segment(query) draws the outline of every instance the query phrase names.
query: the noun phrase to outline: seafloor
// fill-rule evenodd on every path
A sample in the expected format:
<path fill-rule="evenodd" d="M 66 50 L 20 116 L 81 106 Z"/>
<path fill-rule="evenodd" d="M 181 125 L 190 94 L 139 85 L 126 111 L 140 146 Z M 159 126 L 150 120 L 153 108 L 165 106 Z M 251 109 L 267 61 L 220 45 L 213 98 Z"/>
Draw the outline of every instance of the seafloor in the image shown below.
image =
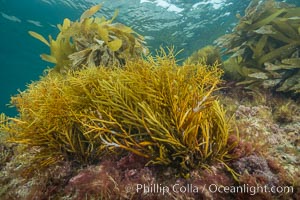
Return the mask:
<path fill-rule="evenodd" d="M 228 87 L 219 91 L 219 98 L 227 110 L 228 117 L 233 117 L 232 123 L 239 133 L 239 144 L 234 150 L 235 158 L 226 164 L 240 175 L 237 182 L 222 163 L 210 163 L 210 168 L 190 171 L 185 178 L 179 175 L 177 168 L 158 166 L 145 166 L 146 160 L 133 154 L 115 155 L 103 158 L 99 163 L 88 166 L 79 166 L 78 164 L 66 161 L 62 161 L 58 164 L 42 170 L 28 170 L 34 153 L 40 149 L 25 149 L 21 146 L 11 145 L 2 141 L 0 145 L 1 150 L 0 199 L 4 200 L 21 199 L 122 199 L 300 199 L 300 142 L 299 138 L 300 132 L 300 104 L 299 99 L 291 99 L 279 94 L 273 94 L 267 91 L 262 92 Z M 277 192 L 253 190 L 258 186 L 269 188 L 277 188 Z M 241 191 L 233 190 L 239 186 L 244 187 Z M 228 139 L 235 142 L 238 138 L 233 137 Z M 225 186 L 229 187 L 228 191 L 223 190 Z M 217 188 L 223 189 L 217 192 Z M 2 139 L 6 136 L 2 134 Z"/>

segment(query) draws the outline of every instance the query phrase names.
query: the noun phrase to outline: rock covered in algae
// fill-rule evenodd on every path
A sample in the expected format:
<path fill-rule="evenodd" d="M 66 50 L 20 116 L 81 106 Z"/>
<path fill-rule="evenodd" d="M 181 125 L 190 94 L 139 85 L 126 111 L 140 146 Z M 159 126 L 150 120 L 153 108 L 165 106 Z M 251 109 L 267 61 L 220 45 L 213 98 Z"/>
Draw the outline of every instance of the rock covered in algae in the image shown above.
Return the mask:
<path fill-rule="evenodd" d="M 207 186 L 212 184 L 211 189 L 218 185 L 241 187 L 269 186 L 294 188 L 293 193 L 291 190 L 280 194 L 283 199 L 297 199 L 299 192 L 299 171 L 297 161 L 283 167 L 290 166 L 286 171 L 274 159 L 286 157 L 300 151 L 291 151 L 289 144 L 292 140 L 284 138 L 285 131 L 294 131 L 298 135 L 300 127 L 287 123 L 293 127 L 284 127 L 274 135 L 273 126 L 278 130 L 277 122 L 270 120 L 273 116 L 273 109 L 256 100 L 260 96 L 255 94 L 254 99 L 249 96 L 249 100 L 244 99 L 246 95 L 237 95 L 236 89 L 231 90 L 220 98 L 226 101 L 227 106 L 235 104 L 238 108 L 231 111 L 236 112 L 237 122 L 241 140 L 233 150 L 235 159 L 229 161 L 228 165 L 241 174 L 238 182 L 233 179 L 222 163 L 211 163 L 207 169 L 195 169 L 189 171 L 189 178 L 178 177 L 179 168 L 171 166 L 167 167 L 159 166 L 145 166 L 148 160 L 133 153 L 128 153 L 120 155 L 109 155 L 102 157 L 100 161 L 87 166 L 80 166 L 72 161 L 65 161 L 49 166 L 44 170 L 38 170 L 28 177 L 21 176 L 21 172 L 32 165 L 34 153 L 38 151 L 35 147 L 30 151 L 26 148 L 14 153 L 13 158 L 0 170 L 0 200 L 21 199 L 68 199 L 72 200 L 87 199 L 143 199 L 147 200 L 152 199 L 251 199 L 278 199 L 278 193 L 256 192 L 258 193 L 243 192 L 225 193 L 211 192 Z M 142 184 L 149 189 L 153 186 L 162 186 L 170 188 L 170 192 L 164 192 L 149 193 L 135 189 Z M 286 110 L 292 113 L 294 123 L 298 121 L 299 104 L 291 102 Z M 189 191 L 177 192 L 179 188 L 189 188 Z M 275 103 L 279 103 L 278 99 L 272 98 Z M 269 104 L 271 99 L 262 100 Z M 250 137 L 251 142 L 245 138 Z M 286 104 L 284 99 L 281 103 Z M 229 140 L 233 141 L 232 135 Z M 257 102 L 261 106 L 256 106 Z M 176 187 L 174 192 L 172 187 Z"/>
<path fill-rule="evenodd" d="M 253 86 L 262 86 L 265 88 L 271 88 L 283 92 L 290 92 L 296 94 L 300 94 L 300 58 L 299 54 L 300 40 L 300 7 L 296 7 L 284 3 L 280 3 L 273 0 L 267 0 L 263 1 L 253 0 L 245 11 L 245 16 L 241 17 L 239 22 L 231 34 L 224 35 L 214 42 L 223 49 L 223 54 L 228 54 L 232 56 L 224 62 L 224 66 L 225 72 L 232 78 L 239 81 L 242 84 Z"/>
<path fill-rule="evenodd" d="M 101 8 L 100 4 L 92 7 L 81 15 L 80 20 L 72 22 L 67 18 L 65 18 L 62 25 L 58 25 L 60 32 L 54 40 L 50 35 L 49 37 L 49 41 L 39 34 L 29 30 L 30 35 L 36 38 L 45 44 L 50 47 L 51 55 L 43 54 L 40 57 L 44 60 L 55 64 L 55 70 L 64 74 L 70 70 L 75 70 L 87 67 L 103 65 L 104 66 L 124 66 L 127 59 L 132 59 L 140 56 L 148 51 L 144 44 L 143 37 L 138 34 L 129 27 L 119 23 L 112 23 L 118 14 L 117 10 L 112 18 L 108 20 L 103 17 L 91 17 Z"/>

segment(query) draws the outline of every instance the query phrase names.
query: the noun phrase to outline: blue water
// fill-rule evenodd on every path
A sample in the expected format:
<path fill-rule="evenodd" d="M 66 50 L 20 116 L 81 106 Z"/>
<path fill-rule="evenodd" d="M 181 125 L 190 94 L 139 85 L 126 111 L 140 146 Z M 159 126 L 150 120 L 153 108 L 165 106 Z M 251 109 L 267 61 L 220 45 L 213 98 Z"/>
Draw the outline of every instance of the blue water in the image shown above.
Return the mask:
<path fill-rule="evenodd" d="M 196 50 L 211 43 L 220 36 L 231 31 L 237 22 L 236 15 L 238 12 L 242 15 L 251 0 L 141 0 L 105 0 L 107 1 L 88 0 L 0 0 L 0 51 L 1 70 L 0 77 L 0 113 L 4 112 L 9 115 L 16 115 L 15 108 L 9 108 L 8 104 L 11 96 L 18 93 L 18 90 L 24 90 L 27 84 L 39 79 L 43 72 L 50 64 L 41 60 L 39 55 L 49 51 L 45 45 L 28 35 L 28 31 L 32 30 L 41 34 L 47 38 L 49 34 L 55 37 L 58 32 L 56 25 L 62 22 L 64 18 L 69 17 L 72 21 L 78 19 L 83 11 L 95 4 L 104 2 L 99 14 L 107 17 L 111 17 L 116 9 L 120 10 L 118 17 L 115 21 L 120 22 L 132 27 L 136 31 L 145 37 L 148 45 L 151 51 L 155 51 L 160 45 L 165 46 L 174 45 L 177 50 L 184 49 L 183 53 L 179 54 L 179 59 L 186 57 Z M 300 5 L 300 0 L 290 0 L 286 2 Z"/>

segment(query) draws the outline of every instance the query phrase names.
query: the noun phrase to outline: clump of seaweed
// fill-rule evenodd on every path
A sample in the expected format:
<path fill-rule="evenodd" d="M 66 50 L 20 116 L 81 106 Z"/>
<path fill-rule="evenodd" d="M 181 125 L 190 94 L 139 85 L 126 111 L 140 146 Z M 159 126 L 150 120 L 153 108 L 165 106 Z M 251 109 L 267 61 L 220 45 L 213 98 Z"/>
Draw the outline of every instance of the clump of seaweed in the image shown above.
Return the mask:
<path fill-rule="evenodd" d="M 300 58 L 299 54 L 300 40 L 299 27 L 300 29 L 300 8 L 284 3 L 280 3 L 273 0 L 267 0 L 263 1 L 253 0 L 245 11 L 245 17 L 238 16 L 240 20 L 237 26 L 234 28 L 233 33 L 225 35 L 216 40 L 216 44 L 224 50 L 223 53 L 232 56 L 224 62 L 224 69 L 226 74 L 233 79 L 240 82 L 237 84 L 247 85 L 251 88 L 256 86 L 273 89 L 280 92 L 289 92 L 293 94 L 300 94 Z"/>
<path fill-rule="evenodd" d="M 65 192 L 74 199 L 90 199 L 94 198 L 99 199 L 110 199 L 117 196 L 117 194 L 123 193 L 119 190 L 119 185 L 121 181 L 119 178 L 119 180 L 116 178 L 120 177 L 119 172 L 115 168 L 111 167 L 113 163 L 109 162 L 104 163 L 98 166 L 90 166 L 82 170 L 75 176 L 70 179 L 66 188 L 65 187 Z"/>
<path fill-rule="evenodd" d="M 257 155 L 252 155 L 245 157 L 241 158 L 233 163 L 234 168 L 241 174 L 246 174 L 254 176 L 258 179 L 259 176 L 261 181 L 262 183 L 264 180 L 264 184 L 261 185 L 264 185 L 273 186 L 278 184 L 279 182 L 278 178 L 275 175 L 270 169 L 266 160 L 266 159 Z"/>
<path fill-rule="evenodd" d="M 3 165 L 4 167 L 6 163 L 9 162 L 14 154 L 13 149 L 13 145 L 9 144 L 8 144 L 5 142 L 7 138 L 7 134 L 2 132 L 0 132 L 0 169 L 2 169 Z M 4 113 L 0 113 L 0 129 L 1 131 L 1 126 L 3 126 L 7 123 L 8 119 L 7 117 Z"/>
<path fill-rule="evenodd" d="M 122 158 L 121 160 L 108 158 L 96 165 L 90 166 L 80 171 L 74 176 L 70 180 L 68 184 L 65 188 L 65 194 L 72 199 L 81 199 L 86 198 L 90 199 L 94 198 L 109 199 L 143 199 L 147 200 L 166 199 L 222 199 L 223 196 L 229 197 L 231 195 L 218 193 L 211 193 L 206 186 L 211 184 L 226 185 L 234 185 L 234 180 L 228 174 L 223 165 L 214 163 L 211 167 L 211 169 L 197 170 L 191 170 L 191 175 L 189 179 L 174 176 L 175 172 L 175 169 L 170 167 L 161 169 L 161 166 L 153 166 L 149 167 L 140 165 L 134 166 L 133 162 L 129 166 L 125 167 L 122 159 L 134 156 L 131 152 L 127 156 Z M 138 155 L 135 163 L 139 164 Z M 164 191 L 159 189 L 164 187 Z M 139 187 L 143 186 L 144 190 Z"/>
<path fill-rule="evenodd" d="M 277 122 L 285 124 L 288 123 L 296 122 L 298 121 L 299 123 L 300 117 L 299 118 L 300 113 L 300 109 L 296 102 L 290 99 L 284 101 L 283 100 L 279 100 L 277 101 L 277 105 L 278 106 L 274 107 L 273 113 L 273 117 Z"/>
<path fill-rule="evenodd" d="M 18 147 L 15 149 L 15 153 L 11 160 L 1 169 L 0 174 L 0 197 L 2 200 L 17 199 L 22 199 L 26 200 L 33 199 L 47 199 L 51 198 L 56 199 L 62 195 L 61 190 L 66 185 L 72 174 L 76 171 L 76 167 L 69 162 L 61 162 L 51 166 L 43 171 L 35 169 L 34 173 L 24 175 L 24 171 L 30 167 L 34 158 L 34 152 L 35 151 Z"/>
<path fill-rule="evenodd" d="M 226 107 L 227 111 L 235 109 L 235 122 L 240 134 L 239 133 L 241 139 L 238 146 L 233 151 L 233 155 L 240 158 L 240 155 L 245 158 L 252 155 L 256 155 L 262 158 L 267 158 L 268 164 L 271 170 L 272 171 L 277 174 L 276 169 L 274 172 L 274 163 L 280 164 L 281 172 L 279 172 L 280 185 L 294 185 L 294 194 L 288 194 L 297 196 L 297 191 L 299 187 L 299 166 L 299 138 L 300 128 L 299 121 L 299 102 L 287 98 L 283 95 L 269 91 L 264 91 L 264 93 L 259 93 L 252 91 L 247 95 L 242 95 L 236 96 L 236 88 L 228 88 L 227 93 L 223 94 L 222 103 L 228 105 L 236 104 L 238 106 L 232 108 Z M 258 181 L 262 180 L 260 176 L 244 173 L 239 178 L 240 183 L 247 183 L 252 184 Z M 233 166 L 231 167 L 238 172 L 242 172 Z M 246 90 L 242 90 L 242 94 L 245 94 Z M 269 158 L 273 158 L 271 162 Z M 247 160 L 243 158 L 243 162 Z M 229 138 L 228 144 L 231 139 Z"/>
<path fill-rule="evenodd" d="M 228 146 L 227 141 L 231 130 L 228 120 L 225 116 L 225 111 L 213 94 L 217 89 L 222 71 L 215 65 L 210 67 L 203 65 L 185 65 L 178 67 L 172 52 L 168 54 L 164 51 L 156 57 L 150 57 L 146 60 L 140 59 L 133 61 L 129 60 L 123 68 L 91 67 L 64 75 L 57 73 L 51 73 L 28 86 L 27 90 L 12 98 L 12 102 L 17 108 L 19 112 L 19 118 L 10 118 L 10 122 L 2 128 L 11 135 L 10 142 L 26 144 L 30 147 L 38 147 L 37 156 L 39 165 L 46 166 L 61 160 L 74 160 L 82 164 L 97 162 L 103 155 L 122 151 L 128 151 L 148 159 L 148 164 L 158 164 L 179 166 L 183 171 L 204 166 L 212 161 L 225 161 L 230 158 L 229 150 L 233 148 L 234 144 Z"/>
<path fill-rule="evenodd" d="M 273 161 L 270 161 L 263 157 L 255 154 L 241 158 L 233 163 L 233 168 L 238 171 L 241 175 L 240 179 L 240 185 L 247 185 L 248 188 L 259 187 L 272 188 L 284 183 L 283 179 L 281 181 L 282 172 L 278 166 L 274 166 L 277 164 Z M 235 196 L 239 199 L 273 199 L 275 195 L 284 198 L 285 196 L 289 196 L 288 191 L 286 194 L 282 193 L 269 193 L 265 191 L 261 190 L 251 190 L 244 193 L 245 194 L 240 193 Z M 289 193 L 293 193 L 291 186 Z"/>
<path fill-rule="evenodd" d="M 290 185 L 284 182 L 282 169 L 274 162 L 258 155 L 255 154 L 239 158 L 232 163 L 234 169 L 240 172 L 243 176 L 238 183 L 228 174 L 223 164 L 217 163 L 212 164 L 210 169 L 198 170 L 190 170 L 190 178 L 186 179 L 174 176 L 176 173 L 174 168 L 167 167 L 162 169 L 161 166 L 136 166 L 132 163 L 127 167 L 119 167 L 120 160 L 114 160 L 109 158 L 96 165 L 90 166 L 78 172 L 69 182 L 65 189 L 66 195 L 72 199 L 94 198 L 109 199 L 143 199 L 147 200 L 158 199 L 248 199 L 274 199 L 277 195 L 287 199 L 293 195 L 291 189 L 288 193 L 282 194 L 240 189 L 229 192 L 219 192 L 215 191 L 217 187 L 226 186 L 230 186 L 234 189 L 245 187 L 250 187 L 265 186 L 269 188 L 273 186 L 286 185 Z M 129 155 L 123 158 L 127 158 L 133 154 L 129 153 Z M 136 163 L 140 164 L 137 159 Z"/>
<path fill-rule="evenodd" d="M 87 67 L 103 65 L 108 67 L 111 66 L 124 66 L 126 60 L 141 56 L 143 53 L 147 53 L 147 48 L 143 46 L 144 44 L 143 37 L 131 29 L 131 28 L 120 23 L 113 23 L 113 21 L 117 16 L 117 10 L 111 20 L 106 20 L 105 17 L 90 17 L 93 15 L 101 8 L 101 5 L 97 5 L 92 7 L 81 15 L 80 20 L 73 22 L 66 18 L 64 20 L 62 25 L 58 25 L 60 32 L 54 40 L 50 35 L 49 37 L 49 41 L 39 34 L 29 30 L 29 34 L 50 47 L 50 55 L 42 54 L 41 57 L 44 60 L 55 64 L 55 70 L 64 74 L 70 70 L 75 70 Z"/>
<path fill-rule="evenodd" d="M 208 65 L 214 65 L 216 62 L 220 64 L 222 63 L 220 54 L 219 50 L 215 47 L 211 45 L 209 45 L 202 48 L 195 52 L 189 57 L 184 61 L 187 64 L 192 64 L 200 63 Z"/>

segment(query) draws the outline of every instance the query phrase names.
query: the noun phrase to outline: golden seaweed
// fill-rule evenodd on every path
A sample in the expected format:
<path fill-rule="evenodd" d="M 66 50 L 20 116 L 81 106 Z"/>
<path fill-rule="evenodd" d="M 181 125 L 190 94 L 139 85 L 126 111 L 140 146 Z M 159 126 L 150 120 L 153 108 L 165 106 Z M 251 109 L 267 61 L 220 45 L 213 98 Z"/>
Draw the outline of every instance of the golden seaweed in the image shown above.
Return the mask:
<path fill-rule="evenodd" d="M 53 63 L 57 63 L 57 62 L 56 58 L 50 55 L 45 54 L 41 54 L 41 58 L 45 61 Z"/>
<path fill-rule="evenodd" d="M 286 9 L 280 9 L 278 10 L 274 13 L 261 20 L 257 22 L 252 24 L 246 28 L 245 26 L 245 30 L 254 30 L 267 24 L 271 22 L 277 17 L 283 13 L 286 12 Z"/>
<path fill-rule="evenodd" d="M 261 57 L 262 54 L 263 56 L 263 50 L 267 43 L 268 37 L 267 35 L 263 35 L 262 38 L 261 36 L 258 42 L 253 50 L 253 59 L 256 59 Z"/>
<path fill-rule="evenodd" d="M 92 16 L 93 15 L 99 10 L 100 10 L 100 9 L 102 5 L 99 4 L 99 5 L 92 6 L 91 8 L 87 10 L 81 15 L 80 20 L 81 21 Z"/>
<path fill-rule="evenodd" d="M 118 39 L 116 39 L 108 43 L 109 48 L 113 51 L 116 51 L 120 49 L 122 45 L 122 40 Z"/>
<path fill-rule="evenodd" d="M 194 53 L 184 61 L 186 64 L 190 64 L 195 63 L 193 64 L 200 63 L 201 63 L 209 65 L 213 65 L 216 63 L 221 63 L 221 58 L 219 50 L 215 47 L 211 45 L 209 45 L 200 49 L 196 52 Z"/>
<path fill-rule="evenodd" d="M 276 26 L 277 30 L 280 30 L 280 32 L 284 33 L 287 37 L 296 41 L 298 40 L 299 42 L 300 37 L 297 32 L 298 31 L 294 29 L 289 23 L 290 22 L 284 22 L 280 20 L 274 20 L 274 22 L 273 22 Z"/>
<path fill-rule="evenodd" d="M 280 56 L 284 57 L 288 55 L 289 55 L 296 50 L 296 49 L 300 44 L 300 42 L 295 42 L 281 47 L 276 49 L 276 50 L 271 51 L 268 53 L 259 58 L 258 62 L 259 66 L 268 61 L 271 62 L 273 61 Z"/>
<path fill-rule="evenodd" d="M 39 40 L 48 46 L 50 46 L 49 42 L 41 35 L 33 31 L 29 31 L 28 33 L 33 37 Z"/>
<path fill-rule="evenodd" d="M 17 117 L 9 119 L 10 123 L 6 123 L 2 125 L 5 130 L 11 134 L 9 142 L 25 144 L 31 147 L 37 147 L 41 150 L 36 152 L 36 158 L 42 166 L 50 165 L 62 159 L 71 160 L 84 164 L 98 162 L 103 155 L 124 151 L 131 152 L 149 160 L 148 164 L 157 164 L 177 166 L 183 171 L 201 167 L 212 161 L 219 161 L 224 162 L 231 159 L 230 152 L 235 145 L 227 145 L 228 138 L 232 131 L 224 110 L 214 95 L 214 91 L 218 90 L 218 86 L 222 72 L 216 64 L 209 66 L 202 64 L 185 64 L 179 68 L 172 52 L 168 54 L 162 50 L 160 54 L 155 57 L 147 57 L 147 60 L 129 60 L 123 68 L 90 67 L 63 75 L 58 73 L 51 73 L 30 84 L 26 90 L 12 98 L 12 104 L 16 106 L 19 112 Z M 7 120 L 1 114 L 1 121 Z M 189 156 L 193 160 L 186 160 Z"/>

